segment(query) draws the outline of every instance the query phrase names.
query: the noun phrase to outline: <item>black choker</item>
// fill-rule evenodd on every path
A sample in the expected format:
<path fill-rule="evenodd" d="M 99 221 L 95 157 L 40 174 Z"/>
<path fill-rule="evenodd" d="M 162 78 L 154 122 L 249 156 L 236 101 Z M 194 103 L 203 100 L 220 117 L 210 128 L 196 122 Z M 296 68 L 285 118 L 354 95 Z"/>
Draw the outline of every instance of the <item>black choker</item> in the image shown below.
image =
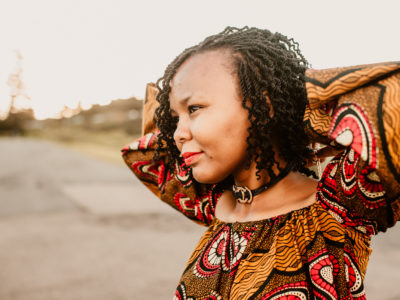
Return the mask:
<path fill-rule="evenodd" d="M 233 195 L 239 203 L 244 204 L 248 204 L 252 203 L 253 199 L 256 195 L 258 195 L 274 185 L 276 183 L 282 179 L 290 172 L 292 168 L 288 166 L 280 173 L 280 174 L 267 184 L 263 185 L 257 189 L 251 190 L 247 187 L 243 186 L 237 186 L 233 183 L 232 190 Z"/>

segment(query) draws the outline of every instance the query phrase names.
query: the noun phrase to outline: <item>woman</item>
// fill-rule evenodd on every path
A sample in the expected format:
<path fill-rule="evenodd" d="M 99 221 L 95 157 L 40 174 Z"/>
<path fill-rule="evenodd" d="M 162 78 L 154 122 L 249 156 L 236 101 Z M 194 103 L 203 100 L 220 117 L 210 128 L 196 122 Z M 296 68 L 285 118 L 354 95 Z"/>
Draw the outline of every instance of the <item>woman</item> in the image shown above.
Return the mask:
<path fill-rule="evenodd" d="M 388 163 L 388 156 L 380 157 L 381 152 L 397 153 L 393 149 L 383 148 L 383 139 L 376 135 L 376 123 L 385 123 L 385 119 L 371 120 L 361 106 L 365 94 L 353 96 L 354 102 L 341 99 L 365 89 L 372 100 L 375 95 L 368 88 L 369 81 L 383 86 L 387 77 L 395 78 L 390 86 L 396 96 L 392 106 L 398 110 L 399 63 L 315 73 L 311 70 L 305 75 L 308 64 L 293 41 L 278 33 L 248 27 L 241 29 L 229 28 L 186 50 L 171 63 L 158 83 L 157 94 L 158 107 L 155 114 L 156 129 L 150 119 L 145 119 L 144 128 L 147 135 L 123 149 L 123 157 L 130 168 L 157 196 L 195 221 L 208 226 L 188 262 L 176 291 L 176 299 L 365 299 L 363 281 L 370 252 L 369 245 L 371 235 L 393 225 L 398 218 L 399 197 L 394 173 L 387 174 L 378 168 Z M 327 166 L 319 182 L 309 176 L 318 177 L 305 166 L 332 152 L 339 153 Z M 150 89 L 146 101 L 147 117 L 155 107 Z M 316 155 L 310 147 L 313 142 L 330 144 Z M 389 133 L 390 143 L 397 146 L 396 131 Z M 399 170 L 398 160 L 392 160 L 393 169 Z M 397 128 L 396 118 L 392 118 L 392 128 Z"/>

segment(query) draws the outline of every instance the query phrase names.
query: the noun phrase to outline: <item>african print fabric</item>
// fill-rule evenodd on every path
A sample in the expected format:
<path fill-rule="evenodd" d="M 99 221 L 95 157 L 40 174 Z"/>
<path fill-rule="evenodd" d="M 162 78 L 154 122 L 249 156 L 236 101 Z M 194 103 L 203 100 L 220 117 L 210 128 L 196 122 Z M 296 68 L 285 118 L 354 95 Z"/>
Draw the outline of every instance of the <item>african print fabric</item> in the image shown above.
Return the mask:
<path fill-rule="evenodd" d="M 350 154 L 354 153 L 356 161 L 352 174 L 343 174 L 343 184 L 338 186 L 341 190 L 341 194 L 349 205 L 355 205 L 354 209 L 374 219 L 378 218 L 381 231 L 400 219 L 400 129 L 400 62 L 390 62 L 385 63 L 321 70 L 307 70 L 306 86 L 309 102 L 304 118 L 306 130 L 313 140 L 334 146 L 343 146 L 353 150 Z M 374 210 L 377 206 L 381 207 L 387 205 L 394 214 L 391 220 L 379 219 L 379 210 Z M 381 182 L 384 187 L 385 193 L 380 189 L 380 185 L 374 187 L 375 182 Z M 366 206 L 357 205 L 360 201 L 351 200 L 356 197 L 360 199 Z M 387 203 L 381 200 L 384 193 Z"/>
<path fill-rule="evenodd" d="M 249 222 L 226 223 L 214 217 L 215 207 L 222 192 L 222 186 L 198 184 L 191 176 L 190 171 L 182 165 L 176 165 L 174 170 L 169 170 L 163 158 L 158 161 L 153 161 L 158 132 L 150 118 L 156 106 L 154 102 L 154 86 L 149 85 L 145 103 L 144 136 L 123 148 L 123 158 L 135 175 L 158 197 L 194 221 L 208 227 L 189 259 L 176 290 L 175 299 L 366 299 L 363 282 L 371 249 L 369 247 L 371 236 L 392 226 L 399 218 L 399 187 L 400 101 L 400 63 L 390 63 L 319 71 L 307 70 L 307 89 L 310 102 L 305 115 L 304 122 L 308 134 L 316 141 L 330 146 L 343 148 L 343 152 L 332 159 L 325 169 L 317 189 L 316 202 L 309 206 L 277 217 Z"/>

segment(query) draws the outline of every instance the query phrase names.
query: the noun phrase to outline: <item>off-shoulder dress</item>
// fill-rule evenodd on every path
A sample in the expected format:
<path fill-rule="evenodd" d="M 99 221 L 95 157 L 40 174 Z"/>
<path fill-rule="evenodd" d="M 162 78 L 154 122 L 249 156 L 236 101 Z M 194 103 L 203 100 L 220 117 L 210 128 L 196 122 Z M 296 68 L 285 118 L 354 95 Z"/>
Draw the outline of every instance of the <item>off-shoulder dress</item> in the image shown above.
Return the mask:
<path fill-rule="evenodd" d="M 312 140 L 334 147 L 343 147 L 343 152 L 331 160 L 324 171 L 316 192 L 316 201 L 309 206 L 274 217 L 256 221 L 227 223 L 215 217 L 215 208 L 224 188 L 221 184 L 210 185 L 200 184 L 193 179 L 188 169 L 181 165 L 172 170 L 168 168 L 163 157 L 157 161 L 153 160 L 158 132 L 151 120 L 154 109 L 154 92 L 149 85 L 145 107 L 144 136 L 123 148 L 123 157 L 128 166 L 141 181 L 162 200 L 194 221 L 208 227 L 195 248 L 178 283 L 174 299 L 366 299 L 363 283 L 370 253 L 370 240 L 373 235 L 392 226 L 400 217 L 400 63 L 395 62 L 322 70 L 308 70 L 306 84 L 309 102 L 304 118 L 304 125 Z"/>

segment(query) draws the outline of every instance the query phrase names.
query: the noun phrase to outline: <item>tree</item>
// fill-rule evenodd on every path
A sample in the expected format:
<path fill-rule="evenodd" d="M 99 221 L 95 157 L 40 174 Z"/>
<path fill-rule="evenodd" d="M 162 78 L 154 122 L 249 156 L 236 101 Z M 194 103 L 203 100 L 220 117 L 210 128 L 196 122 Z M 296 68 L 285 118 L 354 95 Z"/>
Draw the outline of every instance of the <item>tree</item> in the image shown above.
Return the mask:
<path fill-rule="evenodd" d="M 10 95 L 11 99 L 8 114 L 18 112 L 19 109 L 30 109 L 30 103 L 31 99 L 26 91 L 25 85 L 22 79 L 23 77 L 23 73 L 22 62 L 23 58 L 19 50 L 14 50 L 17 58 L 17 63 L 14 71 L 10 73 L 7 83 L 10 88 Z"/>
<path fill-rule="evenodd" d="M 10 99 L 11 97 L 9 108 L 6 117 L 6 119 L 0 122 L 0 132 L 8 134 L 17 135 L 24 133 L 24 125 L 26 121 L 30 121 L 34 119 L 34 115 L 30 103 L 31 99 L 27 93 L 22 79 L 23 75 L 22 60 L 23 58 L 19 50 L 14 50 L 17 58 L 17 63 L 15 68 L 13 72 L 11 72 L 8 78 L 7 83 L 10 88 Z"/>

